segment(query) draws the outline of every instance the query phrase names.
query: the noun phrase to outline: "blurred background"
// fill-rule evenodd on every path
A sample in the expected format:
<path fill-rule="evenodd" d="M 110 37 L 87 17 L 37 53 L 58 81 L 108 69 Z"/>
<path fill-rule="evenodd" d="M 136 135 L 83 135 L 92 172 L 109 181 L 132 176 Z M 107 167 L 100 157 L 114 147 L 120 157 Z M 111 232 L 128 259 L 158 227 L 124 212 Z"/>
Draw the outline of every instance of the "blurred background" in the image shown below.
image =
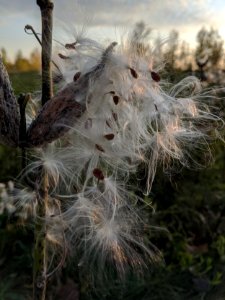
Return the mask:
<path fill-rule="evenodd" d="M 77 299 L 178 300 L 193 299 L 220 300 L 225 299 L 225 150 L 223 142 L 219 141 L 211 145 L 213 160 L 205 169 L 195 171 L 183 169 L 179 174 L 173 174 L 169 176 L 158 170 L 151 194 L 145 200 L 153 203 L 156 212 L 153 217 L 150 211 L 146 213 L 146 219 L 152 225 L 168 229 L 154 232 L 146 230 L 146 239 L 150 239 L 162 251 L 165 262 L 154 266 L 143 276 L 129 275 L 122 283 L 112 276 L 107 285 L 96 281 L 94 288 L 87 269 L 80 272 L 75 260 L 68 263 L 50 285 L 49 299 Z M 212 1 L 196 0 L 160 0 L 109 0 L 105 1 L 89 0 L 55 0 L 54 19 L 54 44 L 72 42 L 71 38 L 79 27 L 90 36 L 104 41 L 118 39 L 129 30 L 138 33 L 151 31 L 151 46 L 157 49 L 158 59 L 162 62 L 163 68 L 160 72 L 162 78 L 172 83 L 190 75 L 195 75 L 201 80 L 204 88 L 218 91 L 210 103 L 222 118 L 225 114 L 224 98 L 225 94 L 225 25 L 223 20 L 225 13 L 225 2 L 221 0 Z M 27 225 L 21 217 L 16 215 L 12 206 L 4 204 L 7 194 L 21 170 L 21 151 L 0 146 L 0 300 L 10 300 L 31 299 L 32 287 L 32 248 L 33 238 L 32 227 Z M 16 95 L 23 93 L 33 93 L 40 90 L 40 48 L 34 36 L 24 33 L 25 24 L 31 24 L 37 32 L 41 32 L 39 8 L 34 0 L 0 0 L 0 9 L 2 16 L 0 22 L 0 51 Z M 137 190 L 142 184 L 138 183 Z"/>

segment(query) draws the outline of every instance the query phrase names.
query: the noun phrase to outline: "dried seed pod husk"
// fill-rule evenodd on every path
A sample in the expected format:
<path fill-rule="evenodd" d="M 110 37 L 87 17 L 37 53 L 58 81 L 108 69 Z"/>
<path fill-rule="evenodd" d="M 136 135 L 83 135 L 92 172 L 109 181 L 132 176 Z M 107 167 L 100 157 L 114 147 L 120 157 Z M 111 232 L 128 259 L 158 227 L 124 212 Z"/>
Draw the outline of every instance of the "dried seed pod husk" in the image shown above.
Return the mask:
<path fill-rule="evenodd" d="M 53 141 L 64 135 L 71 127 L 76 121 L 80 117 L 81 117 L 86 108 L 85 105 L 76 101 L 76 92 L 75 83 L 67 84 L 67 87 L 56 95 L 44 105 L 40 112 L 36 118 L 31 124 L 28 130 L 27 135 L 27 140 L 26 147 L 40 147 L 45 144 Z"/>
<path fill-rule="evenodd" d="M 104 52 L 100 61 L 95 67 L 88 72 L 80 75 L 79 80 L 70 83 L 43 106 L 36 118 L 31 124 L 27 132 L 26 147 L 40 147 L 61 137 L 69 131 L 69 130 L 83 114 L 86 109 L 86 97 L 90 82 L 95 81 L 102 74 L 108 59 L 108 57 L 117 43 L 114 42 L 109 45 Z M 82 98 L 78 103 L 77 97 Z M 104 153 L 104 149 L 97 148 Z"/>
<path fill-rule="evenodd" d="M 19 129 L 20 117 L 18 104 L 11 85 L 8 74 L 4 66 L 1 56 L 0 57 L 0 143 L 3 144 L 14 147 L 17 147 L 19 143 Z"/>

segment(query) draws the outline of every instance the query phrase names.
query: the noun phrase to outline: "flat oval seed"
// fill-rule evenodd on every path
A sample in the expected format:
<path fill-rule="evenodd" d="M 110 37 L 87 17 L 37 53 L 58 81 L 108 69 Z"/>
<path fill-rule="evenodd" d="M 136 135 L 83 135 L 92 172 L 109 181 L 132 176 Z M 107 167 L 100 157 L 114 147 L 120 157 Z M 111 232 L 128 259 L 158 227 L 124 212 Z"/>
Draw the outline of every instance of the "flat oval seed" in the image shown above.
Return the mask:
<path fill-rule="evenodd" d="M 75 49 L 76 42 L 72 43 L 65 44 L 65 48 L 67 49 L 71 49 L 75 50 L 76 48 Z"/>
<path fill-rule="evenodd" d="M 101 147 L 103 146 L 98 145 L 97 143 L 95 146 L 97 150 L 102 151 L 100 152 L 105 152 L 103 148 Z"/>
<path fill-rule="evenodd" d="M 93 170 L 93 175 L 99 180 L 104 180 L 104 176 L 102 171 L 100 169 L 96 168 Z"/>
<path fill-rule="evenodd" d="M 157 82 L 161 81 L 159 80 L 161 79 L 159 74 L 153 71 L 152 70 L 151 75 L 152 79 Z"/>
<path fill-rule="evenodd" d="M 129 68 L 131 74 L 136 80 L 138 78 L 138 74 L 137 73 L 133 68 Z"/>
<path fill-rule="evenodd" d="M 85 129 L 89 129 L 92 128 L 92 120 L 93 119 L 89 118 L 85 121 Z"/>
<path fill-rule="evenodd" d="M 113 140 L 114 139 L 114 135 L 112 132 L 111 134 L 107 134 L 103 136 L 108 140 Z"/>
<path fill-rule="evenodd" d="M 77 72 L 77 74 L 76 72 L 73 78 L 74 83 L 75 82 L 80 78 L 81 74 L 81 72 Z"/>
<path fill-rule="evenodd" d="M 114 97 L 113 95 L 113 100 L 116 106 L 119 102 L 119 97 L 115 95 Z"/>
<path fill-rule="evenodd" d="M 71 58 L 60 53 L 58 53 L 58 56 L 62 59 L 69 59 Z"/>

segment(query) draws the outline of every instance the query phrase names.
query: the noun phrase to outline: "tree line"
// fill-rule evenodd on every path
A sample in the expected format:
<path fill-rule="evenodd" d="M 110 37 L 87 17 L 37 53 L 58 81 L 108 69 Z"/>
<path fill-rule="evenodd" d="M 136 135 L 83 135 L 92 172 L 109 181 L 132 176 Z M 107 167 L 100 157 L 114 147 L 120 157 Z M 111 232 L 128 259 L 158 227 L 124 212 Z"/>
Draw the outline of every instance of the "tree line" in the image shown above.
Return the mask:
<path fill-rule="evenodd" d="M 201 77 L 204 81 L 205 71 L 212 70 L 225 69 L 225 55 L 223 46 L 224 42 L 217 29 L 211 28 L 209 29 L 203 28 L 196 34 L 196 41 L 197 43 L 195 49 L 191 48 L 188 42 L 180 40 L 178 31 L 172 30 L 166 40 L 162 40 L 159 36 L 153 40 L 153 48 L 157 49 L 158 60 L 165 63 L 165 69 L 168 71 L 174 70 L 191 71 L 199 69 Z M 31 52 L 29 57 L 25 58 L 21 50 L 17 52 L 14 62 L 11 62 L 8 58 L 7 52 L 5 48 L 1 48 L 1 53 L 3 61 L 9 73 L 16 72 L 40 71 L 41 63 L 41 56 L 39 50 L 35 49 Z M 133 37 L 140 35 L 144 37 L 151 34 L 151 29 L 147 28 L 144 22 L 140 22 L 135 25 Z"/>
<path fill-rule="evenodd" d="M 40 71 L 41 67 L 41 56 L 40 52 L 37 48 L 33 50 L 30 54 L 28 58 L 24 57 L 22 52 L 20 49 L 17 53 L 15 57 L 14 62 L 11 62 L 8 57 L 7 52 L 5 48 L 1 48 L 1 54 L 3 62 L 7 69 L 9 73 L 20 72 L 36 71 Z"/>

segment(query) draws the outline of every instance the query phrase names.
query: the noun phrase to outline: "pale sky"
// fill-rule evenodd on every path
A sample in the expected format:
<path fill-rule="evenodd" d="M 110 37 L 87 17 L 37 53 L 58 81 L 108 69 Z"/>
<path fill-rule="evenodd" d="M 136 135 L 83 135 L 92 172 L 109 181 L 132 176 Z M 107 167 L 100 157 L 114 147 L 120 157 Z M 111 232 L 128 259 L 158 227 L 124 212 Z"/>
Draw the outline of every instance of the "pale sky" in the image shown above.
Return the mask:
<path fill-rule="evenodd" d="M 179 38 L 186 41 L 194 48 L 197 32 L 204 26 L 207 28 L 213 27 L 217 29 L 222 37 L 225 39 L 225 0 L 121 0 L 54 0 L 54 38 L 63 42 L 67 41 L 72 42 L 68 35 L 64 33 L 61 29 L 65 27 L 69 29 L 69 33 L 73 35 L 73 30 L 79 26 L 85 26 L 87 33 L 90 37 L 104 40 L 119 38 L 119 35 L 130 29 L 137 21 L 143 21 L 152 28 L 156 34 L 160 33 L 163 38 L 167 37 L 170 30 L 175 29 L 179 31 Z M 31 25 L 39 32 L 41 32 L 39 7 L 36 4 L 36 0 L 0 0 L 0 9 L 1 13 L 0 24 L 0 48 L 5 47 L 11 59 L 20 48 L 24 55 L 28 55 L 34 47 L 39 47 L 34 37 L 25 34 L 24 27 L 27 23 Z"/>

